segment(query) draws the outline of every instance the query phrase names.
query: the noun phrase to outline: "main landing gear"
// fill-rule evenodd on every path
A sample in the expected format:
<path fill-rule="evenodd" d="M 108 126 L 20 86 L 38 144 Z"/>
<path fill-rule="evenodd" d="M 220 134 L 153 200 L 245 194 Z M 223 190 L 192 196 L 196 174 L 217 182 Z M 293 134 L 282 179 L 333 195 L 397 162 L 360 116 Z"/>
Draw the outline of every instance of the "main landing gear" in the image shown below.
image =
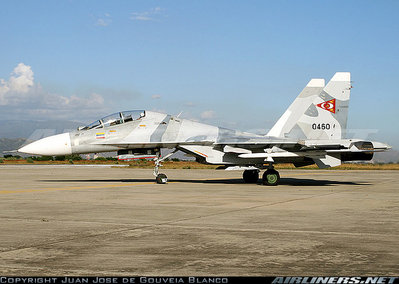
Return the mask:
<path fill-rule="evenodd" d="M 178 150 L 174 150 L 174 151 L 168 154 L 161 158 L 160 156 L 160 152 L 157 152 L 157 157 L 154 159 L 155 163 L 154 171 L 153 173 L 156 178 L 156 182 L 159 184 L 165 184 L 169 181 L 166 175 L 167 174 L 159 173 L 159 167 L 162 167 L 162 162 L 166 159 L 174 154 Z"/>
<path fill-rule="evenodd" d="M 253 170 L 245 170 L 243 173 L 243 178 L 246 183 L 256 183 L 258 181 L 259 177 L 259 169 L 255 169 Z"/>
<path fill-rule="evenodd" d="M 274 186 L 278 185 L 280 178 L 278 171 L 277 172 L 271 164 L 269 167 L 264 173 L 262 177 L 262 183 L 263 185 Z M 243 173 L 243 178 L 246 183 L 257 183 L 257 182 L 259 178 L 259 169 L 255 169 L 253 170 L 245 170 Z"/>
<path fill-rule="evenodd" d="M 271 168 L 267 170 L 263 173 L 262 180 L 263 185 L 275 186 L 278 185 L 278 184 L 280 180 L 280 176 L 278 172 L 273 168 Z"/>

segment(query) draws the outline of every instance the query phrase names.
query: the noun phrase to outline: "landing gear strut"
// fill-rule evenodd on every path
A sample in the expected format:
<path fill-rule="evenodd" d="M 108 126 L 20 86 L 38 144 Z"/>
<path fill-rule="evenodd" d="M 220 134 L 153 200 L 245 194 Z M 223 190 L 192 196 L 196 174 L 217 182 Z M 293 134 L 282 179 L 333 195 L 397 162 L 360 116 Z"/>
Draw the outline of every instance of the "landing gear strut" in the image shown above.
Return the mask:
<path fill-rule="evenodd" d="M 269 169 L 265 171 L 262 177 L 262 181 L 264 185 L 274 186 L 278 185 L 278 184 L 280 180 L 280 176 L 278 172 L 278 171 L 275 170 L 272 164 L 269 167 Z"/>
<path fill-rule="evenodd" d="M 259 170 L 257 169 L 253 170 L 245 170 L 243 173 L 243 179 L 245 182 L 246 183 L 256 183 L 258 181 L 259 177 Z"/>
<path fill-rule="evenodd" d="M 159 173 L 159 167 L 162 167 L 162 162 L 166 159 L 171 156 L 179 150 L 175 149 L 174 151 L 161 158 L 160 156 L 160 152 L 157 152 L 157 157 L 154 159 L 155 163 L 154 171 L 153 173 L 156 178 L 156 182 L 159 184 L 166 184 L 168 180 L 167 176 L 165 174 L 161 173 Z"/>

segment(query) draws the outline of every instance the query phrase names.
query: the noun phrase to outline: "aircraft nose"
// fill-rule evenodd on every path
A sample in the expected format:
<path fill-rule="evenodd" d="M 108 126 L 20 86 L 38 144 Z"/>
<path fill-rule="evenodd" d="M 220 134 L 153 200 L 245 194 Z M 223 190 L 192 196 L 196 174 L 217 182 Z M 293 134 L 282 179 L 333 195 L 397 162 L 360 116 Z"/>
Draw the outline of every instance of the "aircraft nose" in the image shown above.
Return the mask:
<path fill-rule="evenodd" d="M 72 154 L 71 141 L 69 132 L 61 134 L 50 136 L 39 140 L 29 144 L 19 149 L 18 152 L 36 155 L 46 155 L 50 156 L 55 155 L 67 155 Z"/>

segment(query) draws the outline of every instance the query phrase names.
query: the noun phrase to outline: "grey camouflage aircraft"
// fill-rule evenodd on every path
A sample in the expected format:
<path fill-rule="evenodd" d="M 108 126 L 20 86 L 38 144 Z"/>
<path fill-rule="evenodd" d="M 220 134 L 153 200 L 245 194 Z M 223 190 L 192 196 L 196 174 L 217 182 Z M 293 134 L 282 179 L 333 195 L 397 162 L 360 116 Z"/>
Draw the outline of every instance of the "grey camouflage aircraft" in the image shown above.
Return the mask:
<path fill-rule="evenodd" d="M 131 155 L 141 158 L 154 158 L 155 164 L 154 173 L 157 183 L 167 183 L 167 176 L 159 172 L 159 168 L 164 160 L 179 150 L 195 157 L 198 162 L 207 164 L 222 165 L 227 169 L 243 170 L 243 180 L 248 183 L 257 183 L 261 169 L 266 169 L 261 182 L 266 185 L 278 185 L 281 175 L 273 168 L 276 163 L 293 163 L 297 168 L 315 163 L 319 168 L 338 167 L 343 161 L 371 160 L 374 152 L 390 150 L 387 144 L 359 139 L 345 139 L 351 84 L 349 72 L 337 72 L 326 86 L 323 79 L 312 79 L 268 133 L 264 136 L 217 127 L 157 112 L 141 110 L 125 111 L 109 115 L 74 131 L 44 138 L 22 147 L 19 152 L 37 155 L 65 155 L 117 151 L 119 155 Z M 161 158 L 160 148 L 175 149 L 171 153 Z"/>

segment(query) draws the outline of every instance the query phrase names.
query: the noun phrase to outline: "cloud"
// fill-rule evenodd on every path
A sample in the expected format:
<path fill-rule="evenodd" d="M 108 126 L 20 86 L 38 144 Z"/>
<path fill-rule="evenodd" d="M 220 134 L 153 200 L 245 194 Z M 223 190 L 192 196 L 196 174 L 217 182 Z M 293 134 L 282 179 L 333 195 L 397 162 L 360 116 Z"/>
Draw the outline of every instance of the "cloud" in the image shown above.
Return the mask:
<path fill-rule="evenodd" d="M 201 118 L 204 119 L 211 119 L 215 117 L 215 112 L 212 110 L 209 110 L 202 112 L 200 115 Z"/>
<path fill-rule="evenodd" d="M 161 97 L 161 95 L 157 94 L 155 94 L 150 97 L 153 99 L 160 99 Z"/>
<path fill-rule="evenodd" d="M 30 66 L 28 66 L 20 62 L 14 69 L 10 76 L 9 80 L 5 81 L 4 79 L 0 79 L 0 98 L 3 98 L 6 93 L 15 91 L 22 93 L 26 93 L 33 84 L 33 73 Z"/>
<path fill-rule="evenodd" d="M 163 9 L 160 7 L 154 7 L 156 8 L 151 8 L 150 10 L 142 12 L 132 12 L 130 18 L 131 20 L 140 21 L 153 21 L 162 14 Z"/>
<path fill-rule="evenodd" d="M 110 15 L 111 14 L 106 13 L 100 17 L 97 18 L 95 24 L 96 26 L 100 26 L 105 27 L 111 24 L 112 23 L 112 19 Z"/>
<path fill-rule="evenodd" d="M 74 118 L 79 115 L 82 116 L 100 111 L 106 109 L 104 99 L 100 94 L 93 92 L 83 97 L 75 95 L 68 96 L 64 96 L 46 91 L 40 84 L 34 82 L 34 74 L 31 67 L 20 62 L 14 69 L 8 80 L 0 79 L 0 117 L 10 117 L 10 115 L 15 118 L 27 119 L 31 118 L 40 119 L 45 118 L 49 119 L 62 118 Z"/>
<path fill-rule="evenodd" d="M 25 95 L 33 88 L 34 84 L 34 75 L 31 67 L 26 65 L 20 62 L 14 69 L 10 76 L 9 80 L 0 79 L 0 105 L 7 105 L 24 98 L 28 95 Z"/>

